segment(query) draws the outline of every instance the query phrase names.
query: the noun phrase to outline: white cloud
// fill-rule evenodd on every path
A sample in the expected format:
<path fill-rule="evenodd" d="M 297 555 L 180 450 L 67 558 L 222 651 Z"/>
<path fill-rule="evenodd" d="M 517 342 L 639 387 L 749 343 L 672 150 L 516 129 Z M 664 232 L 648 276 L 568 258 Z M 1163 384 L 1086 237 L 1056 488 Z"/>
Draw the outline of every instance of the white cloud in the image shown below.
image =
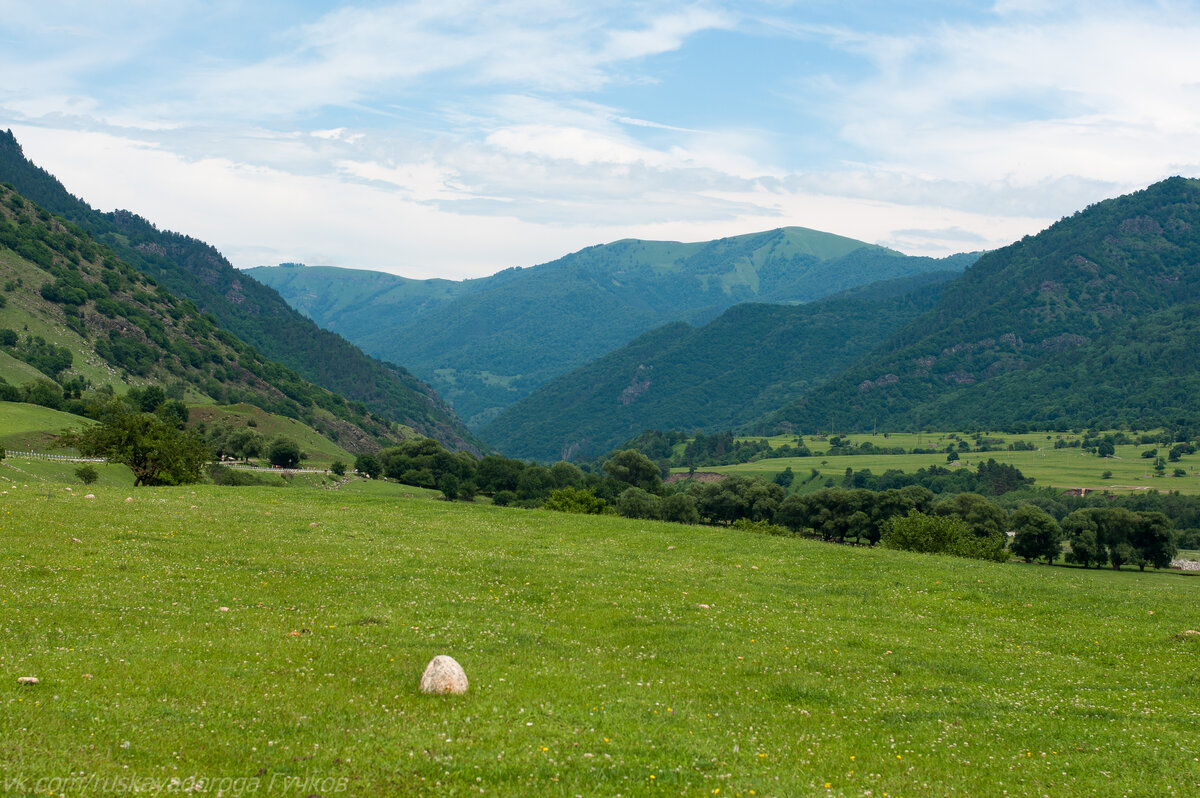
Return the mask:
<path fill-rule="evenodd" d="M 989 9 L 940 21 L 927 9 L 887 16 L 903 29 L 814 16 L 834 5 L 770 3 L 652 3 L 450 0 L 350 5 L 315 12 L 265 3 L 237 43 L 226 42 L 228 26 L 199 24 L 207 12 L 224 22 L 246 12 L 240 5 L 115 3 L 109 14 L 80 6 L 80 25 L 55 31 L 20 3 L 0 1 L 0 31 L 22 46 L 0 50 L 0 125 L 12 123 L 30 155 L 95 205 L 130 208 L 165 226 L 214 242 L 240 266 L 289 260 L 384 269 L 414 276 L 478 274 L 548 260 L 592 243 L 632 236 L 697 240 L 790 224 L 814 227 L 924 255 L 1000 246 L 1082 206 L 1174 173 L 1199 173 L 1200 97 L 1194 58 L 1200 15 L 1191 4 L 1000 1 Z M 735 87 L 774 109 L 792 92 L 791 115 L 732 116 L 704 90 L 720 88 L 720 69 L 706 73 L 707 86 L 689 85 L 674 65 L 725 57 L 722 50 L 692 52 L 704 39 L 741 37 L 740 57 L 754 60 L 754 44 L 790 35 L 811 56 L 791 73 L 767 70 Z"/>

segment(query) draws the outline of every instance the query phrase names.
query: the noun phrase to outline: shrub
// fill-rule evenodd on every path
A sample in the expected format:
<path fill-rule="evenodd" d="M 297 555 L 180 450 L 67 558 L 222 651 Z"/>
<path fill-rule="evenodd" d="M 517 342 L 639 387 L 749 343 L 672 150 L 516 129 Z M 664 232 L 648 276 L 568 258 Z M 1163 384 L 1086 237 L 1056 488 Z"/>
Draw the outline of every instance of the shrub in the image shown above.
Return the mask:
<path fill-rule="evenodd" d="M 87 464 L 76 469 L 74 472 L 77 478 L 85 485 L 90 485 L 96 482 L 99 478 L 99 474 L 95 467 L 90 464 Z"/>
<path fill-rule="evenodd" d="M 330 467 L 330 471 L 335 475 L 340 477 L 344 475 L 347 467 L 345 463 L 339 460 L 335 460 Z"/>
<path fill-rule="evenodd" d="M 458 498 L 460 489 L 460 481 L 456 476 L 450 473 L 444 473 L 437 482 L 437 487 L 442 493 L 444 497 L 447 501 L 454 501 Z"/>
<path fill-rule="evenodd" d="M 596 496 L 593 489 L 584 489 L 565 487 L 552 492 L 543 505 L 544 509 L 579 514 L 603 514 L 608 511 L 608 505 L 604 500 Z"/>
<path fill-rule="evenodd" d="M 743 531 L 776 536 L 787 536 L 797 534 L 784 527 L 765 521 L 751 521 L 747 519 L 740 519 L 732 524 L 733 528 Z"/>
<path fill-rule="evenodd" d="M 496 506 L 508 506 L 514 502 L 517 497 L 514 491 L 508 490 L 501 490 L 494 494 L 492 500 L 492 504 Z"/>
<path fill-rule="evenodd" d="M 938 553 L 970 558 L 998 561 L 1008 560 L 1008 553 L 991 538 L 977 537 L 963 519 L 950 515 L 929 515 L 913 510 L 908 515 L 891 517 L 884 524 L 880 543 L 886 548 L 923 553 Z"/>

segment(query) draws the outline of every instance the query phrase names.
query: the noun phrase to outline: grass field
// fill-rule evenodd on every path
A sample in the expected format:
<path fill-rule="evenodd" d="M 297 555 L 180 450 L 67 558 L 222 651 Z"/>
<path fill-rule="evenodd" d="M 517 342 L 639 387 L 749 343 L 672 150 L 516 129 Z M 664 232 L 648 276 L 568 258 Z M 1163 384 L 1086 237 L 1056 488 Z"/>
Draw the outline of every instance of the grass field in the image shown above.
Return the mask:
<path fill-rule="evenodd" d="M 95 489 L 96 499 L 39 485 L 8 485 L 0 495 L 0 618 L 0 774 L 12 794 L 79 794 L 132 777 L 146 785 L 202 781 L 209 794 L 310 795 L 873 795 L 1186 795 L 1199 788 L 1200 635 L 1180 634 L 1199 627 L 1200 579 L 1181 575 L 1004 565 L 756 536 L 736 531 L 439 502 L 369 482 L 363 491 L 212 487 Z M 472 682 L 468 695 L 451 698 L 423 697 L 415 687 L 427 660 L 441 652 L 458 658 Z"/>
<path fill-rule="evenodd" d="M 1105 458 L 1073 448 L 1052 448 L 1060 434 L 1040 432 L 1026 435 L 987 433 L 1006 442 L 1029 441 L 1042 448 L 1036 451 L 962 452 L 960 463 L 971 468 L 990 458 L 1017 466 L 1025 476 L 1034 478 L 1038 486 L 1131 492 L 1144 490 L 1177 491 L 1186 494 L 1200 494 L 1200 453 L 1183 456 L 1178 462 L 1167 463 L 1166 476 L 1157 476 L 1153 469 L 1153 460 L 1141 457 L 1143 451 L 1157 447 L 1165 458 L 1166 448 L 1147 445 L 1118 446 L 1114 456 Z M 808 488 L 816 490 L 829 478 L 840 480 L 847 467 L 856 471 L 867 469 L 878 475 L 889 469 L 898 469 L 909 473 L 933 465 L 947 467 L 947 454 L 943 453 L 922 455 L 893 455 L 875 454 L 766 459 L 740 465 L 705 467 L 700 470 L 722 473 L 733 473 L 770 479 L 789 465 L 796 474 L 798 483 L 808 478 L 812 469 L 817 469 L 822 476 L 808 484 Z M 917 446 L 943 448 L 955 440 L 945 433 L 900 433 L 887 436 L 849 435 L 844 437 L 857 443 L 868 439 L 878 447 L 902 447 L 909 450 Z M 776 447 L 794 441 L 794 435 L 767 439 Z M 817 451 L 822 450 L 824 443 L 805 437 L 806 445 Z M 1175 467 L 1184 468 L 1186 475 L 1178 477 L 1172 475 Z M 1068 433 L 1060 436 L 1070 441 L 1079 437 Z M 1109 478 L 1103 478 L 1106 471 L 1112 472 Z M 805 490 L 798 484 L 794 490 Z"/>
<path fill-rule="evenodd" d="M 0 402 L 0 447 L 21 451 L 34 451 L 61 453 L 66 450 L 51 448 L 58 435 L 65 430 L 84 428 L 92 422 L 82 417 L 31 404 L 12 402 Z"/>

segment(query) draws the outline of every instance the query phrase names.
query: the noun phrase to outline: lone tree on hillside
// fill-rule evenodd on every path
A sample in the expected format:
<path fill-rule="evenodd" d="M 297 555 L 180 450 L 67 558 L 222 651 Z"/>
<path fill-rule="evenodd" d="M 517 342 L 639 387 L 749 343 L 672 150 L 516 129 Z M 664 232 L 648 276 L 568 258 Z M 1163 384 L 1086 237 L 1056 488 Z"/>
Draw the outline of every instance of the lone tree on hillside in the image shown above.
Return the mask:
<path fill-rule="evenodd" d="M 135 477 L 135 486 L 184 484 L 199 481 L 202 466 L 211 455 L 204 441 L 191 432 L 179 431 L 154 414 L 131 411 L 122 401 L 115 401 L 104 409 L 101 423 L 80 433 L 64 436 L 63 444 L 76 446 L 84 456 L 100 457 L 129 466 Z"/>
<path fill-rule="evenodd" d="M 281 436 L 271 444 L 268 454 L 269 461 L 272 465 L 284 468 L 293 468 L 297 466 L 301 458 L 301 452 L 298 443 L 291 439 Z"/>

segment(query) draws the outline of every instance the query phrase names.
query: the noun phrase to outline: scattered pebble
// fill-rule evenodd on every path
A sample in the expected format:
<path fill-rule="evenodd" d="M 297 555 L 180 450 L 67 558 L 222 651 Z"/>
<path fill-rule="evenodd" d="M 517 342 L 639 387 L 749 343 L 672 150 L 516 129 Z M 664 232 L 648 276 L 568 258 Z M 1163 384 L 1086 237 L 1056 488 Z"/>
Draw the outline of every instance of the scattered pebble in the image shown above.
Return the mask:
<path fill-rule="evenodd" d="M 18 684 L 27 685 L 34 685 L 38 684 L 40 680 L 36 677 L 32 676 L 22 676 L 17 679 Z"/>
<path fill-rule="evenodd" d="M 72 537 L 71 539 L 73 543 L 77 543 L 80 544 L 84 542 L 80 539 L 76 537 Z"/>
<path fill-rule="evenodd" d="M 229 612 L 230 608 L 226 606 L 221 606 L 217 608 L 217 611 L 222 612 Z"/>
<path fill-rule="evenodd" d="M 94 494 L 89 493 L 84 496 L 85 499 L 94 499 L 96 498 Z"/>
<path fill-rule="evenodd" d="M 125 502 L 131 502 L 133 501 L 133 497 L 127 497 L 125 500 Z"/>
<path fill-rule="evenodd" d="M 697 604 L 698 609 L 707 610 L 712 608 L 709 604 L 699 603 L 701 604 Z"/>

